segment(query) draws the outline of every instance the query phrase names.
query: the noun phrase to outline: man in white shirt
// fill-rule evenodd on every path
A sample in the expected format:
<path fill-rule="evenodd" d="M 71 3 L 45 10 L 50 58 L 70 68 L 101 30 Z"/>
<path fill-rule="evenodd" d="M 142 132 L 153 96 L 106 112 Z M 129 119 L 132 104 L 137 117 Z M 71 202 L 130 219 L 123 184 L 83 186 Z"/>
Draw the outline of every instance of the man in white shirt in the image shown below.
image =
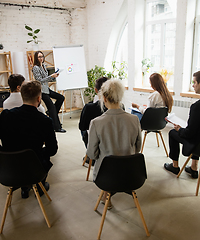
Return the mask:
<path fill-rule="evenodd" d="M 20 91 L 22 83 L 26 80 L 25 79 L 22 75 L 18 74 L 13 74 L 9 76 L 8 80 L 8 84 L 10 88 L 11 93 L 9 97 L 3 102 L 3 109 L 8 109 L 8 110 L 13 108 L 18 107 L 23 105 L 23 102 Z M 41 112 L 45 114 L 45 110 L 43 106 L 41 105 L 36 109 Z"/>

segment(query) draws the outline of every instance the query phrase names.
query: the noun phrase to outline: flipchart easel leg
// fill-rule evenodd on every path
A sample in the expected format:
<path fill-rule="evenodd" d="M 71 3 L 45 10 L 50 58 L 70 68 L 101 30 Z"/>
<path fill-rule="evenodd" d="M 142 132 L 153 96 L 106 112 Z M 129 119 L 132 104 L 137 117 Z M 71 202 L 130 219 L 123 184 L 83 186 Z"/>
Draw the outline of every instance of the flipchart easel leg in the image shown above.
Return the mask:
<path fill-rule="evenodd" d="M 83 107 L 85 104 L 84 97 L 83 96 L 82 89 L 80 89 L 82 101 L 83 103 Z"/>
<path fill-rule="evenodd" d="M 71 120 L 71 116 L 72 106 L 72 89 L 70 92 L 71 103 L 70 104 L 70 118 Z"/>

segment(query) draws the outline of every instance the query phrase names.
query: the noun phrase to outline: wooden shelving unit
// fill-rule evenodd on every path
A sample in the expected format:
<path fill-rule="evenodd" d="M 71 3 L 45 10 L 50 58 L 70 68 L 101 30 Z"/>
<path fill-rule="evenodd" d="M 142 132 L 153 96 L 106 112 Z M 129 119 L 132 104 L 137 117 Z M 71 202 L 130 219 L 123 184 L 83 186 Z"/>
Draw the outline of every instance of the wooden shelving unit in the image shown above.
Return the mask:
<path fill-rule="evenodd" d="M 34 60 L 34 55 L 36 51 L 28 51 L 26 52 L 27 54 L 28 70 L 29 74 L 29 78 L 30 80 L 34 80 L 34 77 L 32 71 Z M 53 51 L 51 50 L 42 50 L 43 53 L 45 57 L 45 62 L 44 62 L 46 65 L 47 69 L 52 68 L 54 68 Z"/>
<path fill-rule="evenodd" d="M 1 75 L 0 84 L 0 92 L 8 92 L 10 91 L 7 83 L 7 80 L 10 75 L 13 74 L 13 71 L 11 57 L 11 53 L 10 51 L 8 52 L 0 52 L 0 77 Z M 2 106 L 1 108 L 0 106 L 0 113 L 3 109 Z"/>
<path fill-rule="evenodd" d="M 10 51 L 8 52 L 0 52 L 0 58 L 4 58 L 0 60 L 3 62 L 0 65 L 1 65 L 0 68 L 0 75 L 5 74 L 7 74 L 7 80 L 8 78 L 12 73 L 13 75 L 13 71 L 11 57 L 11 53 Z M 3 87 L 2 85 L 1 87 Z"/>

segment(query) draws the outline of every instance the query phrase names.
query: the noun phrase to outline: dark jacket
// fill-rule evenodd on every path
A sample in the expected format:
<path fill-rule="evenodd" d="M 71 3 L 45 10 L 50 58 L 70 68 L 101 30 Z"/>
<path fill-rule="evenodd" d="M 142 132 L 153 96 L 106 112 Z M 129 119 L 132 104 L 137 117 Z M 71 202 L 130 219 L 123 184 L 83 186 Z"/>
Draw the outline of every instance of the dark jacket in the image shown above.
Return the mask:
<path fill-rule="evenodd" d="M 98 101 L 94 103 L 89 103 L 84 106 L 81 113 L 79 125 L 79 129 L 82 131 L 90 130 L 89 129 L 90 121 L 95 118 L 103 114 L 103 113 L 100 106 L 100 101 Z M 108 108 L 104 107 L 104 112 L 108 110 L 106 109 Z"/>
<path fill-rule="evenodd" d="M 10 110 L 5 110 L 1 112 L 0 119 L 0 138 L 2 142 L 2 146 L 4 151 L 16 151 L 26 149 L 30 149 L 34 150 L 47 172 L 51 168 L 52 164 L 50 161 L 50 157 L 56 154 L 58 147 L 56 138 L 51 119 L 42 113 L 38 111 L 36 107 L 24 104 L 20 107 L 17 107 Z M 44 143 L 46 145 L 43 147 Z"/>
<path fill-rule="evenodd" d="M 198 101 L 191 105 L 190 110 L 188 121 L 188 124 L 186 128 L 180 128 L 178 132 L 180 137 L 184 138 L 189 141 L 195 144 L 199 142 L 200 140 L 200 100 L 198 100 Z"/>

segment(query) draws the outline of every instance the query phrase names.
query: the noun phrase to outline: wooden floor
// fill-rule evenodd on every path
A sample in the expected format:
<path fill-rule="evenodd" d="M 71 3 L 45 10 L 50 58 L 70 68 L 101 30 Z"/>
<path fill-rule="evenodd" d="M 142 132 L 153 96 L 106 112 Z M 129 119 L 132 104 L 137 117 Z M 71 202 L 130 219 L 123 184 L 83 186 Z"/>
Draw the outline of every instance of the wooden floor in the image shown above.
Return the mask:
<path fill-rule="evenodd" d="M 82 160 L 85 154 L 85 148 L 81 139 L 81 135 L 78 129 L 79 116 L 80 112 L 75 112 L 70 120 L 70 114 L 64 114 L 63 128 L 68 131 L 65 133 L 57 133 L 57 137 L 59 145 L 59 152 L 52 158 L 53 166 L 47 179 L 50 184 L 49 194 L 52 199 L 51 203 L 43 196 L 41 197 L 52 227 L 49 229 L 46 224 L 37 201 L 31 189 L 29 199 L 21 199 L 20 190 L 17 190 L 14 194 L 11 207 L 9 208 L 3 233 L 0 237 L 3 240 L 72 240 L 96 240 L 100 224 L 102 211 L 104 206 L 100 204 L 98 212 L 94 212 L 93 210 L 100 191 L 92 181 L 92 173 L 88 182 L 85 181 L 87 168 L 82 166 Z M 144 149 L 148 178 L 142 188 L 136 191 L 140 205 L 150 233 L 150 238 L 146 236 L 140 217 L 132 199 L 129 195 L 123 194 L 116 194 L 112 199 L 113 209 L 107 212 L 106 218 L 101 237 L 102 240 L 188 240 L 198 240 L 200 237 L 199 225 L 200 227 L 200 197 L 195 197 L 196 180 L 191 179 L 184 171 L 178 180 L 173 174 L 164 170 L 163 166 L 165 162 L 170 162 L 170 159 L 166 157 L 162 144 L 158 149 L 155 134 L 149 133 L 147 137 Z M 0 216 L 2 215 L 8 189 L 0 184 Z M 168 149 L 168 134 L 169 128 L 166 128 L 163 133 L 164 139 Z M 180 165 L 185 161 L 185 157 L 181 156 Z"/>

